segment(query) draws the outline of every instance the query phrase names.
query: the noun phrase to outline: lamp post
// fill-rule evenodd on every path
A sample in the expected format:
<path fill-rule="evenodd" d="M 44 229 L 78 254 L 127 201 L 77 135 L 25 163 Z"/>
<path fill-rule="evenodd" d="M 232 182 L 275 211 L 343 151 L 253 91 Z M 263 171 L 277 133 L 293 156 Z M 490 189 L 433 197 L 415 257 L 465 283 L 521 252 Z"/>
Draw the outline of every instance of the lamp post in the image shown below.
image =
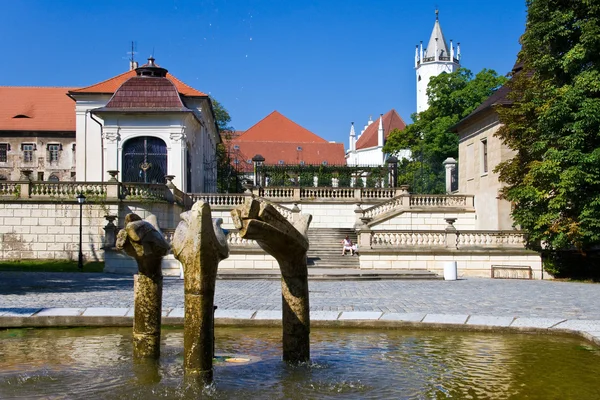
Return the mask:
<path fill-rule="evenodd" d="M 395 156 L 391 156 L 385 161 L 388 165 L 389 181 L 389 186 L 391 187 L 395 187 L 397 186 L 398 174 L 397 168 L 398 164 L 398 160 Z"/>
<path fill-rule="evenodd" d="M 83 270 L 83 264 L 82 243 L 82 214 L 83 204 L 85 203 L 86 197 L 81 193 L 76 197 L 80 207 L 79 230 L 79 247 L 78 266 L 79 270 Z"/>
<path fill-rule="evenodd" d="M 265 159 L 262 155 L 258 154 L 256 154 L 252 159 L 252 160 L 254 164 L 254 185 L 259 187 L 263 187 L 264 185 L 264 178 L 262 168 Z"/>

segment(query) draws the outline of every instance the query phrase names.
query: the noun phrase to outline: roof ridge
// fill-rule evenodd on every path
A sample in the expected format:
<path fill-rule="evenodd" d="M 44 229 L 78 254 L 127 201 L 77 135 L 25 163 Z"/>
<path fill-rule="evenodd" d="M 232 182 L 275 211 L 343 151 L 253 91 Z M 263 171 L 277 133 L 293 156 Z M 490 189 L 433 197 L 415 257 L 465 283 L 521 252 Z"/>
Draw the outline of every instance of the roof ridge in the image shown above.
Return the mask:
<path fill-rule="evenodd" d="M 6 86 L 0 85 L 0 88 L 13 88 L 20 89 L 18 88 L 31 89 L 70 89 L 79 88 L 76 86 Z"/>
<path fill-rule="evenodd" d="M 131 70 L 129 70 L 127 71 L 122 73 L 97 83 L 76 89 L 77 90 L 83 90 L 106 83 L 107 82 L 120 77 L 131 72 Z"/>

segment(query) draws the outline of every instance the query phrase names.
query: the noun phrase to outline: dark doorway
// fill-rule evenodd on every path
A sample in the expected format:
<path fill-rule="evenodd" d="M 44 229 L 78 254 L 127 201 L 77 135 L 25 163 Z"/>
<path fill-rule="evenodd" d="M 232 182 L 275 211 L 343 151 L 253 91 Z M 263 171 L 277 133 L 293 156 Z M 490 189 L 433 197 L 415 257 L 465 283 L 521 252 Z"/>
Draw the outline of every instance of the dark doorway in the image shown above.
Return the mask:
<path fill-rule="evenodd" d="M 123 146 L 123 182 L 163 183 L 166 183 L 165 176 L 167 173 L 167 148 L 164 141 L 155 137 L 146 136 L 131 139 L 126 141 Z"/>

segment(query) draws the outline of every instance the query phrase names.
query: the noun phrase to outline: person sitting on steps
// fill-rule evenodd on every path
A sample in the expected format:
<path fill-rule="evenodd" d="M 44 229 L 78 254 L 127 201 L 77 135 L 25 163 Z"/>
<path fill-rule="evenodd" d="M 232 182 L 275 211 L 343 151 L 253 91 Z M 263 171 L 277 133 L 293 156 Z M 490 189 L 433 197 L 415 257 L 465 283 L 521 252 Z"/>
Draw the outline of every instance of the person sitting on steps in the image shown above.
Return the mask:
<path fill-rule="evenodd" d="M 346 236 L 342 242 L 343 247 L 342 250 L 342 255 L 344 256 L 346 253 L 346 251 L 350 251 L 350 255 L 354 255 L 353 244 L 351 240 L 350 241 L 349 236 Z"/>

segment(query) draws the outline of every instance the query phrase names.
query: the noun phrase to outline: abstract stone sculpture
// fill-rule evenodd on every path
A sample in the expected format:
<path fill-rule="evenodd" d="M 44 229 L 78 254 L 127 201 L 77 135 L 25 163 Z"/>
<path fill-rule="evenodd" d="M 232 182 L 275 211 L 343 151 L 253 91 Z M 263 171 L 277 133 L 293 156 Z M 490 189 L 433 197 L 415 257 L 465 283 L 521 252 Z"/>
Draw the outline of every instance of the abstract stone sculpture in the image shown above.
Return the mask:
<path fill-rule="evenodd" d="M 282 306 L 283 344 L 283 360 L 294 363 L 308 361 L 310 357 L 310 346 L 309 339 L 310 331 L 307 256 L 309 245 L 307 237 L 307 231 L 313 216 L 308 214 L 300 215 L 298 220 L 293 225 L 270 204 L 249 198 L 243 206 L 239 206 L 231 212 L 234 223 L 242 238 L 255 240 L 263 249 L 277 260 L 282 274 Z"/>
<path fill-rule="evenodd" d="M 226 234 L 221 228 L 222 218 L 212 221 L 210 206 L 203 201 L 198 201 L 193 205 L 192 210 L 181 214 L 182 219 L 175 232 L 173 240 L 173 250 L 175 258 L 182 262 L 184 273 L 185 312 L 184 337 L 184 369 L 186 377 L 197 383 L 209 384 L 213 381 L 214 333 L 214 297 L 218 263 L 229 256 Z"/>
<path fill-rule="evenodd" d="M 162 306 L 162 284 L 163 280 L 161 266 L 162 257 L 170 251 L 170 246 L 158 228 L 155 218 L 151 219 L 154 223 L 142 220 L 137 214 L 128 214 L 125 218 L 125 228 L 118 233 L 116 243 L 116 248 L 134 258 L 137 262 L 139 274 L 135 276 L 134 285 L 134 314 L 133 337 L 134 358 L 158 358 L 160 353 L 161 312 Z"/>

